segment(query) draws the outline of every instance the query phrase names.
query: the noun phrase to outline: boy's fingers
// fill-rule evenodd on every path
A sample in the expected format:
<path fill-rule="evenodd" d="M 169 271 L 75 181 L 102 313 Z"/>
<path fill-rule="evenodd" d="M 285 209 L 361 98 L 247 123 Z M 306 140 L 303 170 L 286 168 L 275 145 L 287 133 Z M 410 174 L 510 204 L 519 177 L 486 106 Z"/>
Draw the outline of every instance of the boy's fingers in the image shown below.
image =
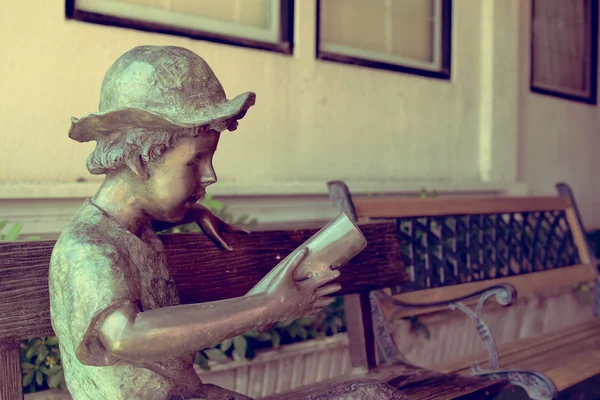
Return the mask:
<path fill-rule="evenodd" d="M 342 273 L 338 270 L 328 270 L 309 280 L 314 282 L 315 287 L 320 287 L 338 278 L 341 274 Z"/>
<path fill-rule="evenodd" d="M 272 282 L 283 279 L 289 275 L 291 275 L 295 269 L 306 255 L 307 251 L 307 248 L 303 248 L 294 252 L 293 252 L 280 263 L 276 267 L 272 278 Z"/>
<path fill-rule="evenodd" d="M 233 249 L 220 235 L 220 234 L 213 229 L 203 229 L 203 231 L 208 238 L 212 240 L 215 244 L 229 251 L 232 251 Z"/>
<path fill-rule="evenodd" d="M 333 284 L 327 286 L 321 287 L 316 291 L 316 295 L 320 297 L 329 295 L 338 291 L 342 288 L 340 284 Z"/>
<path fill-rule="evenodd" d="M 246 234 L 250 234 L 250 232 L 246 227 L 239 225 L 235 225 L 225 224 L 224 229 L 224 231 L 231 233 L 236 233 L 241 232 Z"/>
<path fill-rule="evenodd" d="M 307 247 L 303 247 L 297 251 L 292 257 L 289 261 L 285 268 L 286 273 L 290 274 L 294 272 L 295 270 L 301 263 L 304 259 L 308 253 L 308 249 Z"/>
<path fill-rule="evenodd" d="M 320 313 L 324 309 L 317 307 L 315 308 L 311 308 L 313 309 L 308 310 L 305 316 L 312 316 Z"/>
<path fill-rule="evenodd" d="M 324 297 L 326 298 L 321 298 L 313 302 L 312 307 L 313 308 L 322 308 L 327 306 L 331 304 L 335 301 L 335 298 L 331 297 Z"/>
<path fill-rule="evenodd" d="M 233 249 L 223 238 L 217 235 L 214 239 L 221 247 L 228 251 L 232 251 Z"/>

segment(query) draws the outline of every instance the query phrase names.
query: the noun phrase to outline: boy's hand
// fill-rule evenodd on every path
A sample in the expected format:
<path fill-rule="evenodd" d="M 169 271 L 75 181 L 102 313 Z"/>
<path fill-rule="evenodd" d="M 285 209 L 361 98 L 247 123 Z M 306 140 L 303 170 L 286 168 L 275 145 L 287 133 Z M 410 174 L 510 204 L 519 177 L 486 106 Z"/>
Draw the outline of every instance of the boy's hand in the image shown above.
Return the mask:
<path fill-rule="evenodd" d="M 209 209 L 196 203 L 191 210 L 193 213 L 193 221 L 196 222 L 208 238 L 212 240 L 216 245 L 231 252 L 232 248 L 221 236 L 223 232 L 234 233 L 242 232 L 247 234 L 251 233 L 247 229 L 241 226 L 228 224 L 215 215 L 209 210 Z"/>
<path fill-rule="evenodd" d="M 268 295 L 268 308 L 270 309 L 271 323 L 267 323 L 261 330 L 263 331 L 269 328 L 274 321 L 291 320 L 318 313 L 325 307 L 334 302 L 334 298 L 328 296 L 342 289 L 339 284 L 327 284 L 340 276 L 340 271 L 328 269 L 319 275 L 299 282 L 293 279 L 294 272 L 302 263 L 308 253 L 308 249 L 304 247 L 279 264 L 264 277 L 247 295 L 263 293 Z"/>

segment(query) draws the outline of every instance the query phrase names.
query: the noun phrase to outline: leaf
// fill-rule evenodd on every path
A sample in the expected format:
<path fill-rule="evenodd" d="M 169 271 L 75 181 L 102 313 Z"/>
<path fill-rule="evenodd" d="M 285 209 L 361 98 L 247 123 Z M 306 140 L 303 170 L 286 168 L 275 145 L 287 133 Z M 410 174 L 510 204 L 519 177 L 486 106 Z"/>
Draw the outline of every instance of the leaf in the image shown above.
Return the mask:
<path fill-rule="evenodd" d="M 229 358 L 220 350 L 215 348 L 210 348 L 212 349 L 205 349 L 204 352 L 209 359 L 214 361 L 221 362 L 225 361 Z"/>
<path fill-rule="evenodd" d="M 245 224 L 249 217 L 248 215 L 244 215 L 240 217 L 234 222 L 237 224 L 241 225 Z"/>
<path fill-rule="evenodd" d="M 313 328 L 309 328 L 308 331 L 309 336 L 312 338 L 317 338 L 321 337 L 321 335 L 317 330 Z"/>
<path fill-rule="evenodd" d="M 48 375 L 49 373 L 49 371 L 47 367 L 43 365 L 39 367 L 39 369 L 44 375 Z"/>
<path fill-rule="evenodd" d="M 297 320 L 298 323 L 305 326 L 310 325 L 316 320 L 316 316 L 307 316 L 309 317 L 304 317 Z"/>
<path fill-rule="evenodd" d="M 40 370 L 36 370 L 35 374 L 36 380 L 37 385 L 41 387 L 44 382 L 44 377 L 41 371 Z"/>
<path fill-rule="evenodd" d="M 243 335 L 250 338 L 254 339 L 258 341 L 269 341 L 271 340 L 271 336 L 267 333 L 261 333 L 255 330 L 244 333 Z"/>
<path fill-rule="evenodd" d="M 48 354 L 48 347 L 44 344 L 43 344 L 39 347 L 38 356 L 38 360 L 40 360 L 40 362 L 44 362 L 45 361 Z"/>
<path fill-rule="evenodd" d="M 281 338 L 280 334 L 276 331 L 273 331 L 271 341 L 273 348 L 277 348 L 280 346 Z"/>
<path fill-rule="evenodd" d="M 292 325 L 288 331 L 288 335 L 289 334 L 291 338 L 295 338 L 298 336 L 299 330 L 299 326 L 295 324 L 293 325 Z"/>
<path fill-rule="evenodd" d="M 57 373 L 53 375 L 50 375 L 48 379 L 47 380 L 48 386 L 51 388 L 56 388 L 60 386 L 60 385 L 64 383 L 64 373 L 61 367 L 61 370 Z"/>
<path fill-rule="evenodd" d="M 271 339 L 271 335 L 268 333 L 262 333 L 257 336 L 253 338 L 256 340 L 262 342 L 270 341 Z"/>
<path fill-rule="evenodd" d="M 298 336 L 299 336 L 304 340 L 306 340 L 308 337 L 308 333 L 306 329 L 302 326 L 299 326 L 298 324 Z"/>
<path fill-rule="evenodd" d="M 296 321 L 292 320 L 288 320 L 290 321 L 281 321 L 277 323 L 276 323 L 275 327 L 278 328 L 286 328 L 293 324 Z"/>
<path fill-rule="evenodd" d="M 17 223 L 13 225 L 12 226 L 7 233 L 4 240 L 10 241 L 15 240 L 19 237 L 21 231 L 23 226 L 22 223 Z"/>
<path fill-rule="evenodd" d="M 221 346 L 221 351 L 224 352 L 228 351 L 231 347 L 233 344 L 233 339 L 227 339 L 223 341 L 220 346 Z"/>
<path fill-rule="evenodd" d="M 62 366 L 58 365 L 52 365 L 49 370 L 48 375 L 53 376 L 59 373 L 64 370 L 63 369 Z"/>
<path fill-rule="evenodd" d="M 210 210 L 214 212 L 219 210 L 223 208 L 224 207 L 224 203 L 214 199 L 211 195 L 206 195 L 202 203 L 205 207 L 209 208 Z"/>
<path fill-rule="evenodd" d="M 59 344 L 57 336 L 49 336 L 46 341 L 47 345 L 52 346 L 56 346 Z"/>
<path fill-rule="evenodd" d="M 0 223 L 0 232 L 2 232 L 2 231 L 6 226 L 8 224 L 8 220 L 1 220 Z"/>
<path fill-rule="evenodd" d="M 246 354 L 247 350 L 248 343 L 246 338 L 245 337 L 240 335 L 241 336 L 237 336 L 233 339 L 234 343 L 234 355 L 236 354 L 242 359 L 244 359 Z"/>
<path fill-rule="evenodd" d="M 33 357 L 37 352 L 39 345 L 39 343 L 40 342 L 32 344 L 29 348 L 26 353 L 26 359 L 31 360 Z"/>
<path fill-rule="evenodd" d="M 210 365 L 209 367 L 208 361 L 206 357 L 201 350 L 200 352 L 197 352 L 196 357 L 194 363 L 195 364 L 199 365 L 200 368 L 204 370 L 210 370 Z"/>
<path fill-rule="evenodd" d="M 26 387 L 30 385 L 31 384 L 36 371 L 35 370 L 31 370 L 24 376 L 23 381 L 23 387 Z"/>

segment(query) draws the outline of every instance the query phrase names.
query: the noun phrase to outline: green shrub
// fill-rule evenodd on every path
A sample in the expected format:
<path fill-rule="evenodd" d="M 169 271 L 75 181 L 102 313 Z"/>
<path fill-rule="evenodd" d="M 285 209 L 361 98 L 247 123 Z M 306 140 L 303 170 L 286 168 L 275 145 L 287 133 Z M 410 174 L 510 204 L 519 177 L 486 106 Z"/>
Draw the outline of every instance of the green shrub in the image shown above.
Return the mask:
<path fill-rule="evenodd" d="M 58 340 L 55 335 L 50 337 L 37 338 L 25 340 L 21 344 L 21 362 L 24 392 L 29 393 L 47 389 L 58 388 L 66 388 L 64 379 L 61 356 L 58 344 Z"/>

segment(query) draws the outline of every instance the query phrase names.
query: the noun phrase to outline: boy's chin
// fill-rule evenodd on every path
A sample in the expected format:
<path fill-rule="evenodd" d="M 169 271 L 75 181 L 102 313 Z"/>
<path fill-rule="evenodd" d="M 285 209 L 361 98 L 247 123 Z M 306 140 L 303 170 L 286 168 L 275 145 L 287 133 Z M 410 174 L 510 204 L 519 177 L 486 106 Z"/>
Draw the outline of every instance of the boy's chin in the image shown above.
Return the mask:
<path fill-rule="evenodd" d="M 172 223 L 176 223 L 181 222 L 184 218 L 188 207 L 182 206 L 176 209 L 170 210 L 163 210 L 157 215 L 153 216 L 153 219 L 165 222 Z"/>

